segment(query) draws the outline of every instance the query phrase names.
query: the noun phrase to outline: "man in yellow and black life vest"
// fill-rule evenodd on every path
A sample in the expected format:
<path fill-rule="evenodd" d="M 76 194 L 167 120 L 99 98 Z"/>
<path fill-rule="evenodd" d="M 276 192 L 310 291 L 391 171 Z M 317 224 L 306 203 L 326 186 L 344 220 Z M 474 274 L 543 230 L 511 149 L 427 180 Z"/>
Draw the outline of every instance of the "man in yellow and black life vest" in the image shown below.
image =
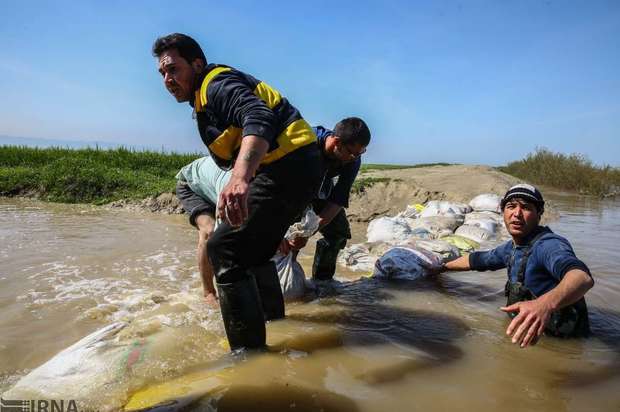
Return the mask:
<path fill-rule="evenodd" d="M 153 46 L 153 54 L 158 60 L 158 67 L 167 90 L 180 102 L 188 102 L 193 108 L 200 135 L 216 163 L 223 169 L 232 169 L 231 178 L 219 195 L 217 215 L 223 220 L 207 242 L 208 256 L 215 274 L 221 310 L 229 343 L 232 350 L 243 348 L 259 348 L 265 345 L 265 320 L 284 318 L 284 304 L 275 265 L 270 259 L 274 254 L 288 227 L 317 194 L 322 178 L 320 155 L 316 135 L 294 106 L 276 90 L 267 84 L 233 68 L 224 65 L 208 64 L 201 48 L 195 40 L 184 34 L 175 33 L 157 39 Z"/>

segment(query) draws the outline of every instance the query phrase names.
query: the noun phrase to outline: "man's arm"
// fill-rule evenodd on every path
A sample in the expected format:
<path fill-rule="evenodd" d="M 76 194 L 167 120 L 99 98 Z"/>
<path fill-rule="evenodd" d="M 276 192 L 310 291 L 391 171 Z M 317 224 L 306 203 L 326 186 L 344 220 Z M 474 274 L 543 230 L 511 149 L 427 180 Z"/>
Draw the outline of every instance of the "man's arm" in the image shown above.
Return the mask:
<path fill-rule="evenodd" d="M 320 229 L 329 224 L 340 211 L 344 208 L 337 204 L 328 201 L 326 205 L 320 213 L 318 217 L 319 217 L 319 229 Z M 280 250 L 283 254 L 287 254 L 291 250 L 299 250 L 306 246 L 308 241 L 309 237 L 298 237 L 294 239 L 289 241 L 285 239 L 280 246 Z"/>
<path fill-rule="evenodd" d="M 446 271 L 465 271 L 470 270 L 469 254 L 445 263 L 443 265 L 439 273 Z"/>
<path fill-rule="evenodd" d="M 218 210 L 218 217 L 222 219 L 226 219 L 231 226 L 239 226 L 248 218 L 248 207 L 247 205 L 249 186 L 250 181 L 258 168 L 269 147 L 269 143 L 264 138 L 252 135 L 248 135 L 243 138 L 239 153 L 234 166 L 230 180 L 219 195 Z"/>
<path fill-rule="evenodd" d="M 593 286 L 594 282 L 591 276 L 586 272 L 580 269 L 571 269 L 564 276 L 560 283 L 556 287 L 535 300 L 518 302 L 514 304 L 500 309 L 506 312 L 517 312 L 518 314 L 512 321 L 506 331 L 507 335 L 512 336 L 512 342 L 520 344 L 521 347 L 525 347 L 532 343 L 534 343 L 543 332 L 552 312 L 574 303 L 583 297 L 588 290 Z"/>

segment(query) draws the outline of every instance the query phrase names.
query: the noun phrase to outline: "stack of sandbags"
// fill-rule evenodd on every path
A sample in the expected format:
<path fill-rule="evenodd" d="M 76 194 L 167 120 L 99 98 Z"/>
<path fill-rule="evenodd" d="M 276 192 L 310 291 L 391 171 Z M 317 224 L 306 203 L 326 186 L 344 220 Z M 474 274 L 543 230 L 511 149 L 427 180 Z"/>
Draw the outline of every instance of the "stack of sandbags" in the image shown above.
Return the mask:
<path fill-rule="evenodd" d="M 495 194 L 482 194 L 473 198 L 469 204 L 475 212 L 470 213 L 465 216 L 464 224 L 455 231 L 455 234 L 472 240 L 478 243 L 490 240 L 496 239 L 501 224 L 500 207 L 501 197 Z"/>

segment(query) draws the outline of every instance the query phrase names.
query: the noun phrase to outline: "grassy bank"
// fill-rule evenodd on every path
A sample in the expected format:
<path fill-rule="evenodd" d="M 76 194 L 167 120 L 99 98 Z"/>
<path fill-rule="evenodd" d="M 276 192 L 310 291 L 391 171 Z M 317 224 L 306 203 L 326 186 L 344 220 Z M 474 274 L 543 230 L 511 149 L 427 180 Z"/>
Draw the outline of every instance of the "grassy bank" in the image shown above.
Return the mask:
<path fill-rule="evenodd" d="M 128 150 L 123 148 L 108 150 L 93 148 L 75 150 L 60 148 L 37 148 L 10 146 L 0 146 L 0 195 L 33 195 L 45 200 L 60 202 L 101 204 L 121 199 L 141 199 L 157 194 L 174 190 L 175 181 L 174 176 L 181 167 L 200 156 L 199 154 L 183 154 Z"/>
<path fill-rule="evenodd" d="M 566 155 L 561 153 L 557 153 L 541 148 L 529 154 L 523 159 L 498 168 L 501 171 L 523 179 L 532 183 L 550 186 L 561 189 L 587 194 L 602 196 L 620 192 L 620 169 L 607 166 L 600 167 L 592 164 L 592 162 L 582 155 L 576 154 Z"/>

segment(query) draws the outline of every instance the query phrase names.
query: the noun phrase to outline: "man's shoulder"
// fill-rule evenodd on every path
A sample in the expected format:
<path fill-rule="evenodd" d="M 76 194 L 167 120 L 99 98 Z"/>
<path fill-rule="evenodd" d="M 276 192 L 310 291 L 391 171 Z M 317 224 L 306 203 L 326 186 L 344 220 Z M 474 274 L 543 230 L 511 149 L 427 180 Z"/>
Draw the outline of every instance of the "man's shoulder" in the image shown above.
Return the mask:
<path fill-rule="evenodd" d="M 318 139 L 324 139 L 329 136 L 333 134 L 333 131 L 324 127 L 319 125 L 320 126 L 313 126 L 312 128 Z"/>
<path fill-rule="evenodd" d="M 540 253 L 542 257 L 542 255 L 547 255 L 550 253 L 555 253 L 564 251 L 569 252 L 574 254 L 572 246 L 568 240 L 564 237 L 558 234 L 553 232 L 547 228 L 547 231 L 543 234 L 539 238 L 534 246 L 533 254 Z"/>

